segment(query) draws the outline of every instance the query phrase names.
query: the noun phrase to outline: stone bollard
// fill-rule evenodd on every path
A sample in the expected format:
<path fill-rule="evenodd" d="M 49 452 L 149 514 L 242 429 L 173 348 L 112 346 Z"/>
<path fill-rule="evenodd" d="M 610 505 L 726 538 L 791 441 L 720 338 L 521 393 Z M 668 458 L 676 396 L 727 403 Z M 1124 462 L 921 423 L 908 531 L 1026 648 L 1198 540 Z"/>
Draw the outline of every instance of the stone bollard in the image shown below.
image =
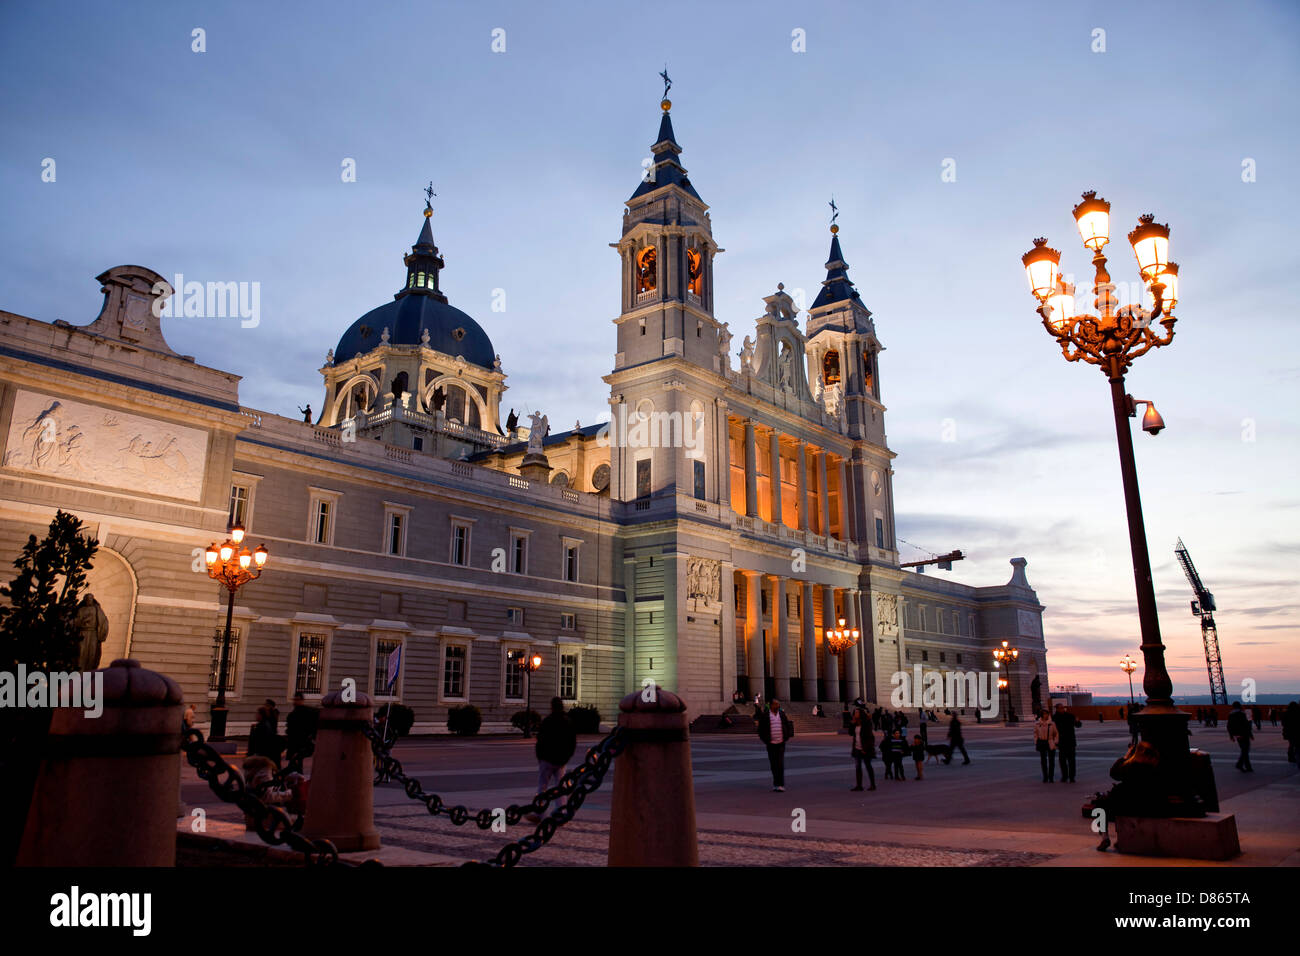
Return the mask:
<path fill-rule="evenodd" d="M 685 703 L 676 695 L 661 688 L 652 688 L 654 700 L 643 699 L 650 691 L 631 693 L 620 701 L 619 725 L 629 740 L 625 751 L 615 759 L 608 862 L 610 866 L 698 866 L 698 850 L 693 783 Z"/>
<path fill-rule="evenodd" d="M 328 839 L 342 852 L 376 849 L 380 846 L 379 835 L 374 825 L 373 801 L 374 775 L 372 749 L 363 729 L 372 723 L 372 704 L 367 694 L 356 692 L 354 702 L 344 702 L 342 691 L 334 691 L 323 698 L 312 765 L 311 780 L 303 833 L 314 839 Z"/>
<path fill-rule="evenodd" d="M 95 674 L 102 674 L 102 714 L 89 718 L 83 709 L 59 708 L 55 710 L 17 861 L 19 866 L 175 866 L 182 716 L 182 694 L 179 686 L 167 676 L 142 668 L 136 660 L 120 659 Z"/>

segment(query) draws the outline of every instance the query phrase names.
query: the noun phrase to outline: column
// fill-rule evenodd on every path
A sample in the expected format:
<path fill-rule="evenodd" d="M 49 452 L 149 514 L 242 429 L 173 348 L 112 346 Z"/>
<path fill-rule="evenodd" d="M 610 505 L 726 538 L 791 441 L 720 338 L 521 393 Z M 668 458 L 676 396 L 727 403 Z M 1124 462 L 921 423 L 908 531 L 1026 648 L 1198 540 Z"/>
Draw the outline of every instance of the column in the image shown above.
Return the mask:
<path fill-rule="evenodd" d="M 624 635 L 624 692 L 628 694 L 639 687 L 635 670 L 636 652 L 636 558 L 634 554 L 625 554 L 623 565 L 623 582 L 625 598 Z"/>
<path fill-rule="evenodd" d="M 816 625 L 814 613 L 814 592 L 812 582 L 804 581 L 802 585 L 801 614 L 801 628 L 803 644 L 803 653 L 802 662 L 804 699 L 809 702 L 818 702 Z"/>
<path fill-rule="evenodd" d="M 785 577 L 777 575 L 772 575 L 773 588 L 772 615 L 776 637 L 774 676 L 774 695 L 781 700 L 788 701 L 790 689 L 790 665 L 788 623 L 788 610 L 786 604 L 786 596 Z"/>
<path fill-rule="evenodd" d="M 833 702 L 840 700 L 839 687 L 839 671 L 838 662 L 835 656 L 826 651 L 824 655 L 825 663 L 824 679 L 826 700 Z M 823 611 L 823 637 L 825 629 L 831 629 L 837 626 L 837 620 L 835 616 L 834 587 L 822 585 Z"/>
<path fill-rule="evenodd" d="M 772 523 L 779 526 L 782 522 L 782 501 L 780 471 L 780 433 L 774 428 L 771 433 L 770 440 L 770 468 L 771 472 L 770 481 L 771 517 Z"/>
<path fill-rule="evenodd" d="M 744 629 L 748 678 L 748 691 L 751 697 L 763 693 L 764 665 L 764 653 L 762 632 L 761 589 L 761 576 L 759 572 L 746 570 L 742 572 L 744 577 L 746 602 L 746 615 Z"/>
<path fill-rule="evenodd" d="M 723 710 L 730 706 L 731 696 L 738 688 L 737 675 L 737 656 L 735 617 L 735 591 L 734 566 L 729 562 L 722 562 L 720 569 L 720 584 L 721 612 L 720 616 L 721 638 L 721 682 Z"/>
<path fill-rule="evenodd" d="M 849 648 L 846 654 L 845 666 L 848 700 L 852 701 L 861 695 L 861 688 L 859 655 L 860 647 L 866 639 L 865 631 L 859 637 L 859 643 Z M 863 630 L 859 623 L 858 604 L 859 591 L 855 589 L 846 589 L 844 596 L 846 627 L 850 629 L 857 628 L 862 632 Z"/>
<path fill-rule="evenodd" d="M 802 531 L 806 531 L 810 528 L 809 515 L 809 506 L 807 480 L 807 444 L 800 439 L 796 448 L 798 528 Z"/>
<path fill-rule="evenodd" d="M 715 444 L 715 453 L 713 457 L 712 480 L 715 496 L 710 499 L 728 507 L 731 502 L 730 442 L 729 421 L 727 413 L 728 403 L 720 397 L 716 402 L 715 426 L 714 430 Z"/>
<path fill-rule="evenodd" d="M 850 540 L 848 513 L 848 490 L 846 476 L 847 471 L 844 458 L 838 458 L 837 467 L 839 491 L 839 513 L 841 529 L 840 539 L 846 542 Z"/>
<path fill-rule="evenodd" d="M 758 514 L 757 477 L 757 454 L 754 424 L 753 419 L 747 419 L 744 428 L 745 454 L 745 495 L 746 515 L 755 518 Z"/>
<path fill-rule="evenodd" d="M 821 534 L 826 537 L 830 537 L 830 515 L 827 482 L 827 452 L 819 449 L 817 453 L 818 480 L 819 484 L 818 495 Z"/>

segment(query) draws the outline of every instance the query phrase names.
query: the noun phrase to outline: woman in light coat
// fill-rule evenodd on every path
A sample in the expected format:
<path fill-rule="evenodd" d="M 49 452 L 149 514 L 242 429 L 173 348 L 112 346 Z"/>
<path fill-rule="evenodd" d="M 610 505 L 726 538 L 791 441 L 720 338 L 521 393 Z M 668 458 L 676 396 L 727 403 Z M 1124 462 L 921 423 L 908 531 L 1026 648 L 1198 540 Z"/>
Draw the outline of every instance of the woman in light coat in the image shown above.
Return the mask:
<path fill-rule="evenodd" d="M 1034 725 L 1034 734 L 1035 746 L 1039 754 L 1042 773 L 1043 782 L 1053 782 L 1059 733 L 1047 710 L 1041 710 Z"/>

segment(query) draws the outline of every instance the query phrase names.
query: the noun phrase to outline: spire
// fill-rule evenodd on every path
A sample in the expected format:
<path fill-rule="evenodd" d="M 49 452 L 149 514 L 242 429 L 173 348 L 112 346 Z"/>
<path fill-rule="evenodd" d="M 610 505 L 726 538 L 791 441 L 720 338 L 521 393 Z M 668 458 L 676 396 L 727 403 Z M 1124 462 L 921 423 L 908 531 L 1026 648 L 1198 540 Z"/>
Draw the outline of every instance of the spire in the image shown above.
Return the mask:
<path fill-rule="evenodd" d="M 828 260 L 825 266 L 828 271 L 821 290 L 813 303 L 812 308 L 843 301 L 858 300 L 860 296 L 847 275 L 848 264 L 843 258 L 838 237 L 839 226 L 833 222 L 839 215 L 832 199 L 832 209 L 834 213 L 830 229 L 832 238 Z"/>
<path fill-rule="evenodd" d="M 671 84 L 666 69 L 660 75 L 664 81 L 664 97 L 660 104 L 662 115 L 657 138 L 651 148 L 653 161 L 644 171 L 642 181 L 631 197 L 633 199 L 668 185 L 676 185 L 696 199 L 701 200 L 691 184 L 686 170 L 678 158 L 683 149 L 676 140 L 670 114 L 672 103 L 666 96 Z"/>
<path fill-rule="evenodd" d="M 446 304 L 447 299 L 439 290 L 439 274 L 444 264 L 433 238 L 431 226 L 432 210 L 431 200 L 435 195 L 431 181 L 424 191 L 426 196 L 423 225 L 411 252 L 403 257 L 408 272 L 405 285 L 394 298 L 399 298 L 411 294 L 425 294 Z"/>

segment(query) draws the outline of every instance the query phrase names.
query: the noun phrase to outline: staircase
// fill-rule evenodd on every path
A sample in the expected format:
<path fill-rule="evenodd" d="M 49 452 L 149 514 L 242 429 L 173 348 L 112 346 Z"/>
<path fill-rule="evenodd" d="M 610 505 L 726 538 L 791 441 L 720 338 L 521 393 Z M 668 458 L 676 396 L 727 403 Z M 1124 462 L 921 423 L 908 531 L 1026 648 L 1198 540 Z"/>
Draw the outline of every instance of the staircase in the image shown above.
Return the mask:
<path fill-rule="evenodd" d="M 796 737 L 802 734 L 814 733 L 845 733 L 839 704 L 833 702 L 822 705 L 827 716 L 817 717 L 811 715 L 812 704 L 796 703 L 784 708 L 793 725 Z M 758 735 L 751 706 L 738 713 L 733 707 L 726 715 L 730 722 L 729 726 L 722 726 L 724 714 L 702 715 L 690 723 L 689 730 L 692 735 L 725 734 L 743 734 Z"/>

